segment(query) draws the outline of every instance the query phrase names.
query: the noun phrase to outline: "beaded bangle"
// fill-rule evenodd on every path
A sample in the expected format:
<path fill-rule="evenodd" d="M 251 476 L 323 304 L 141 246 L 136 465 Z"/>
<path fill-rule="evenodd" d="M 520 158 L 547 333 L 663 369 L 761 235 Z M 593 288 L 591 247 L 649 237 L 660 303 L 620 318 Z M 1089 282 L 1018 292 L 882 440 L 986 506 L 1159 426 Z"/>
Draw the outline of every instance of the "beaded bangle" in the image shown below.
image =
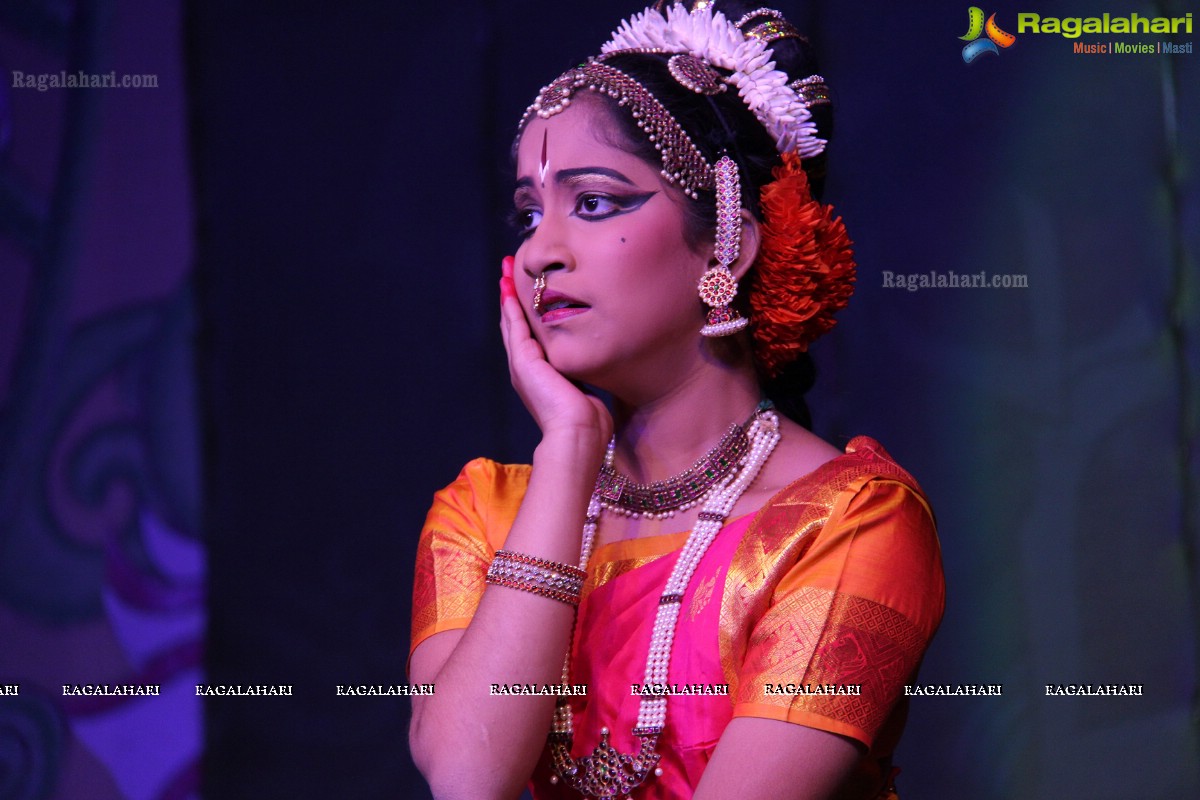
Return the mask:
<path fill-rule="evenodd" d="M 521 590 L 552 599 L 574 606 L 578 606 L 586 573 L 579 568 L 529 555 L 498 549 L 485 577 L 488 583 Z"/>

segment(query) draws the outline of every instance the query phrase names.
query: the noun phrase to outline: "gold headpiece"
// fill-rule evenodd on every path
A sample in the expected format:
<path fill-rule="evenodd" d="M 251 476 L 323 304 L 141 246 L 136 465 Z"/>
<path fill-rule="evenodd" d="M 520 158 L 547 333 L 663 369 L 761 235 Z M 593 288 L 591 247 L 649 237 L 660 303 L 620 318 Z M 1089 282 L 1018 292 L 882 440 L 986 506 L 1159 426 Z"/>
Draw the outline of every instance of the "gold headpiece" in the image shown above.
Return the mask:
<path fill-rule="evenodd" d="M 639 127 L 661 153 L 663 176 L 695 200 L 699 192 L 715 188 L 713 168 L 680 124 L 653 94 L 632 77 L 604 62 L 611 57 L 631 53 L 669 54 L 668 71 L 681 86 L 703 95 L 717 94 L 731 85 L 775 140 L 780 153 L 794 152 L 805 158 L 821 154 L 827 142 L 817 137 L 816 124 L 808 110 L 813 105 L 830 102 L 828 88 L 818 75 L 787 83 L 786 75 L 774 69 L 769 43 L 784 38 L 804 39 L 777 9 L 759 8 L 744 15 L 734 24 L 708 2 L 695 2 L 690 10 L 677 3 L 659 13 L 666 3 L 661 1 L 652 8 L 621 23 L 599 56 L 565 73 L 542 90 L 521 119 L 520 131 L 535 114 L 545 119 L 561 112 L 580 88 L 601 92 L 629 108 Z M 766 18 L 746 31 L 744 26 Z"/>
<path fill-rule="evenodd" d="M 715 185 L 712 168 L 690 137 L 662 104 L 636 80 L 598 59 L 590 59 L 585 64 L 570 70 L 542 89 L 519 123 L 522 130 L 533 115 L 543 118 L 549 118 L 561 112 L 570 105 L 573 94 L 581 88 L 602 92 L 630 111 L 638 126 L 661 153 L 663 177 L 695 200 L 700 190 L 712 190 Z M 697 82 L 703 77 L 693 69 L 688 71 Z M 609 53 L 601 60 L 615 54 Z"/>
<path fill-rule="evenodd" d="M 813 75 L 794 81 L 789 84 L 800 96 L 806 107 L 810 108 L 816 105 L 831 104 L 830 90 L 821 75 Z"/>
<path fill-rule="evenodd" d="M 797 28 L 788 21 L 780 11 L 768 8 L 760 8 L 743 15 L 734 25 L 743 31 L 747 39 L 758 39 L 767 44 L 785 38 L 794 38 L 807 43 L 807 38 L 802 35 Z M 754 20 L 767 17 L 766 21 L 747 29 L 747 24 Z"/>

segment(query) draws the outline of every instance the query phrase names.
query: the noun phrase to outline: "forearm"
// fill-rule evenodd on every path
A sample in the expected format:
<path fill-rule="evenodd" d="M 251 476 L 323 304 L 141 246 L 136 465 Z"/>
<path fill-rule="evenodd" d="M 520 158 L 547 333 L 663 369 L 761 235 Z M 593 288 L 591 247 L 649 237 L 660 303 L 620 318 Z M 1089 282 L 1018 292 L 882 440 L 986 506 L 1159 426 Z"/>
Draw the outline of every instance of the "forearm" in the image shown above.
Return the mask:
<path fill-rule="evenodd" d="M 695 800 L 718 800 L 731 797 L 770 798 L 774 800 L 824 800 L 875 797 L 879 786 L 868 787 L 867 794 L 861 794 L 863 786 L 852 786 L 848 781 L 866 750 L 863 744 L 829 732 L 775 720 L 740 717 L 732 720 L 722 735 L 698 785 L 694 796 Z"/>
<path fill-rule="evenodd" d="M 545 744 L 556 698 L 549 696 L 508 696 L 491 694 L 491 684 L 558 684 L 574 618 L 574 608 L 564 603 L 505 586 L 488 585 L 471 622 L 449 653 L 429 664 L 420 646 L 413 659 L 414 681 L 436 683 L 435 694 L 416 701 L 410 740 L 414 757 L 438 797 L 515 797 L 527 780 Z M 594 442 L 567 434 L 545 438 L 535 453 L 529 484 L 521 508 L 503 547 L 508 550 L 572 565 L 578 562 L 583 521 L 599 461 Z"/>

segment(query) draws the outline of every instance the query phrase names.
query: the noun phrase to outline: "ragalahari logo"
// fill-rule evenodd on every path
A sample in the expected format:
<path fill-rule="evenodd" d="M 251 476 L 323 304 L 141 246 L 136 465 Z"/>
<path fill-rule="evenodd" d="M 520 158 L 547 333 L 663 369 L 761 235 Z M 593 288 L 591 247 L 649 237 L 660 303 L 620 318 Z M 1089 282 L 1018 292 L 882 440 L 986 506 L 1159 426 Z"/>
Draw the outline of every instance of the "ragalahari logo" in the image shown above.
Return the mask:
<path fill-rule="evenodd" d="M 973 6 L 968 9 L 969 26 L 968 33 L 958 38 L 969 43 L 963 49 L 962 55 L 964 62 L 970 63 L 976 58 L 985 53 L 999 54 L 998 48 L 1009 48 L 1016 40 L 1015 36 L 1002 30 L 995 22 L 995 13 L 988 17 L 985 24 L 983 9 Z M 979 37 L 986 33 L 986 38 Z"/>

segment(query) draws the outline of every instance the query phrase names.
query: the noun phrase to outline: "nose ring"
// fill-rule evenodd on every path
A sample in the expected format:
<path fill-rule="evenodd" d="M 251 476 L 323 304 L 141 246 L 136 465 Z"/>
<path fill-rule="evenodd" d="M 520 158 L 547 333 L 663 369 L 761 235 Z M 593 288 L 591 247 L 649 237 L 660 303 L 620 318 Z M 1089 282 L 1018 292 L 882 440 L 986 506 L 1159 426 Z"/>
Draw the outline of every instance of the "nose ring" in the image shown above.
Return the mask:
<path fill-rule="evenodd" d="M 546 285 L 545 273 L 541 272 L 536 276 L 534 284 L 534 291 L 532 303 L 532 308 L 535 313 L 540 315 L 541 311 L 540 308 L 543 295 Z"/>

